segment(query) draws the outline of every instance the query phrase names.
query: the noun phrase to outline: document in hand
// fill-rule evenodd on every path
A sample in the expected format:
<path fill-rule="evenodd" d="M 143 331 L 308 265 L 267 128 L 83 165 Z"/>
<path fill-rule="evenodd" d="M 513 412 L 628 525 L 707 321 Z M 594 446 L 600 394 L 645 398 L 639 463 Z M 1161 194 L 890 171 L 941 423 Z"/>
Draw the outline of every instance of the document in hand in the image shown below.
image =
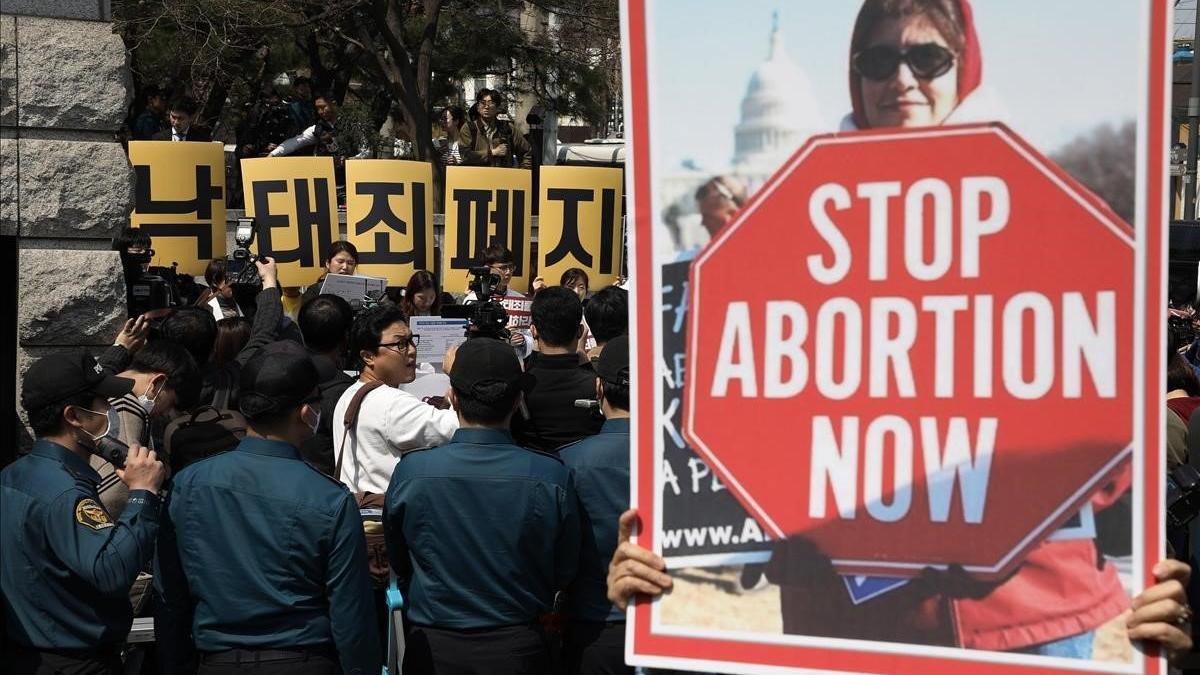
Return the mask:
<path fill-rule="evenodd" d="M 382 278 L 363 276 L 342 275 L 328 274 L 321 288 L 321 294 L 332 294 L 343 298 L 357 309 L 370 296 L 381 297 L 387 286 L 387 280 Z"/>

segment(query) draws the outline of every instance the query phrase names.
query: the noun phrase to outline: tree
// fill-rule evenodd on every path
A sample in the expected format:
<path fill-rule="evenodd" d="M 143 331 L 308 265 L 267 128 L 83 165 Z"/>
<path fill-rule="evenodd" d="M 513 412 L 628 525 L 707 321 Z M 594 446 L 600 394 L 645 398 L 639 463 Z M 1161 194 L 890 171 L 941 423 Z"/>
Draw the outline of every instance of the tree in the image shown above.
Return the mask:
<path fill-rule="evenodd" d="M 185 84 L 189 92 L 204 103 L 206 120 L 232 116 L 252 103 L 263 83 L 282 71 L 309 70 L 318 88 L 330 90 L 337 101 L 353 95 L 370 108 L 379 123 L 391 113 L 413 143 L 417 159 L 433 159 L 432 121 L 434 106 L 456 96 L 458 81 L 487 74 L 502 74 L 518 92 L 533 93 L 547 110 L 578 115 L 603 128 L 620 93 L 619 36 L 616 0 L 276 0 L 268 3 L 261 0 L 114 0 L 114 21 L 129 50 L 137 91 L 147 81 L 168 80 Z"/>

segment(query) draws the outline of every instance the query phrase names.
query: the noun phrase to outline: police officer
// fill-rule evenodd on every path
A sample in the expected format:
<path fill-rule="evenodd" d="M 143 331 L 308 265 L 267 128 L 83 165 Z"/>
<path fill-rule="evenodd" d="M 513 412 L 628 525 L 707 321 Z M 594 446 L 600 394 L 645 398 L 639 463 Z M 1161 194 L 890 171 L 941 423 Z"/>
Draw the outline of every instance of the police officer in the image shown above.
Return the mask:
<path fill-rule="evenodd" d="M 406 600 L 406 634 L 403 672 L 508 675 L 552 673 L 548 643 L 537 619 L 550 611 L 556 594 L 574 578 L 578 561 L 580 526 L 575 492 L 567 467 L 555 456 L 515 446 L 508 428 L 527 379 L 511 346 L 491 337 L 466 340 L 449 363 L 450 399 L 461 425 L 447 445 L 406 453 L 395 469 L 386 496 L 384 523 L 388 554 Z"/>
<path fill-rule="evenodd" d="M 624 664 L 625 614 L 606 598 L 607 568 L 617 546 L 617 525 L 620 514 L 629 508 L 630 393 L 629 338 L 623 335 L 608 341 L 594 366 L 597 376 L 595 383 L 596 396 L 605 420 L 600 432 L 559 450 L 559 456 L 572 472 L 579 498 L 582 519 L 584 523 L 579 572 L 568 593 L 567 610 L 570 620 L 566 635 L 565 654 L 568 675 L 602 675 L 631 674 L 634 670 Z"/>
<path fill-rule="evenodd" d="M 304 675 L 377 675 L 382 666 L 370 586 L 363 522 L 353 496 L 345 487 L 303 462 L 298 447 L 313 435 L 318 422 L 320 402 L 317 370 L 302 348 L 288 341 L 266 346 L 241 370 L 239 408 L 248 421 L 248 436 L 233 450 L 192 464 L 173 481 L 159 542 L 158 570 L 154 578 L 164 601 L 155 625 L 168 672 L 184 672 L 195 658 L 200 674 L 237 673 Z"/>
<path fill-rule="evenodd" d="M 101 504 L 96 488 L 101 478 L 89 465 L 90 450 L 109 430 L 108 400 L 131 393 L 134 381 L 106 375 L 99 363 L 83 353 L 44 358 L 34 363 L 22 379 L 22 404 L 37 439 L 31 452 L 0 472 L 0 598 L 3 606 L 5 672 L 24 673 L 117 674 L 121 670 L 120 653 L 133 619 L 129 590 L 153 554 L 158 524 L 159 491 L 166 471 L 153 452 L 139 446 L 130 447 L 124 468 L 116 472 L 129 489 L 129 503 L 119 519 L 113 519 Z"/>

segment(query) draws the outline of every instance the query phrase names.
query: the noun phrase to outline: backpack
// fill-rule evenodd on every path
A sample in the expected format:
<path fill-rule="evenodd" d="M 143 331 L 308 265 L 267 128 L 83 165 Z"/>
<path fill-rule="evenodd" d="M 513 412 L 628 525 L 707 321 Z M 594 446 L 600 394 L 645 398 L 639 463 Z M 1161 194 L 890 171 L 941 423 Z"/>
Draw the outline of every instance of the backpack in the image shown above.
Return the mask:
<path fill-rule="evenodd" d="M 214 398 L 213 405 L 202 406 L 171 421 L 163 432 L 163 452 L 170 462 L 172 472 L 176 474 L 191 463 L 233 449 L 246 436 L 247 422 L 240 413 L 227 408 L 229 397 L 229 390 L 219 390 Z"/>
<path fill-rule="evenodd" d="M 362 517 L 368 556 L 368 570 L 374 587 L 378 589 L 385 587 L 389 582 L 390 565 L 387 554 L 382 519 L 385 502 L 384 495 L 367 492 L 355 492 L 354 497 Z M 346 441 L 350 432 L 356 430 L 358 415 L 363 399 L 384 383 L 375 381 L 363 385 L 352 397 L 345 412 L 343 423 L 343 433 L 335 465 L 333 477 L 339 482 Z"/>

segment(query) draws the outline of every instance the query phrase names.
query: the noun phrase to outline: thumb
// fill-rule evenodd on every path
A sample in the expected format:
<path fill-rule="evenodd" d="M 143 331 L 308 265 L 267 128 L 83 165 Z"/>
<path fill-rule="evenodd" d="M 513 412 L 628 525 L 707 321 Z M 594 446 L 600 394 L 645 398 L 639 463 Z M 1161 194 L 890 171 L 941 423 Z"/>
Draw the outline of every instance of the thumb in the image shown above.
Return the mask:
<path fill-rule="evenodd" d="M 618 545 L 629 541 L 638 523 L 638 513 L 636 509 L 630 509 L 622 513 L 619 519 Z"/>

